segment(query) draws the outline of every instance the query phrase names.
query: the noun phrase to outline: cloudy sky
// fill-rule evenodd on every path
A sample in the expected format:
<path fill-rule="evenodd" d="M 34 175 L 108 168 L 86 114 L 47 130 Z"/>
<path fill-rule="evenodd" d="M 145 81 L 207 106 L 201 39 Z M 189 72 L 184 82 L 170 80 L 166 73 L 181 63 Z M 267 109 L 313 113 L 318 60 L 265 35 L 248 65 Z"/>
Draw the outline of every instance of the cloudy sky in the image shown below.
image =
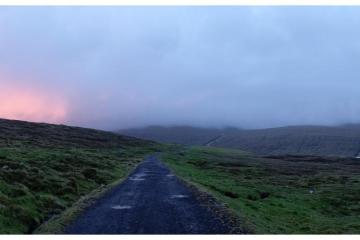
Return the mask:
<path fill-rule="evenodd" d="M 360 122 L 360 7 L 330 7 L 50 7 L 0 7 L 0 117 L 5 118 L 67 124 L 106 129 L 116 129 L 152 125 L 191 125 L 209 127 L 233 126 L 248 128 L 257 128 L 301 124 L 335 124 Z"/>

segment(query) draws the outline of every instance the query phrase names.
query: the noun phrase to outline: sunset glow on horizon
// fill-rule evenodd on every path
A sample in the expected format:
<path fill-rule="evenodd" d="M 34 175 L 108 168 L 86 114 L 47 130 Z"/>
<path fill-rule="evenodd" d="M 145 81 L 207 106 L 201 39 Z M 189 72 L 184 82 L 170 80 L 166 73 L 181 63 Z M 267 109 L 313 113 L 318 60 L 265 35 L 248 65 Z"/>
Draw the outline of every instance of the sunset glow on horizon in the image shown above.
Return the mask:
<path fill-rule="evenodd" d="M 309 8 L 285 7 L 227 6 L 201 7 L 197 6 L 181 7 L 136 7 L 132 6 L 102 7 L 8 7 L 0 8 L 0 118 L 6 118 L 55 123 L 113 131 L 112 130 L 159 125 L 169 126 L 186 125 L 209 128 L 235 127 L 245 129 L 268 128 L 297 125 L 339 125 L 351 123 L 360 123 L 360 73 L 357 69 L 360 56 L 360 8 L 324 7 Z"/>
<path fill-rule="evenodd" d="M 38 122 L 55 123 L 57 124 L 64 123 L 67 115 L 67 110 L 65 102 L 59 98 L 54 96 L 50 93 L 45 92 L 38 89 L 37 90 L 24 88 L 25 87 L 1 87 L 0 100 L 0 118 Z"/>

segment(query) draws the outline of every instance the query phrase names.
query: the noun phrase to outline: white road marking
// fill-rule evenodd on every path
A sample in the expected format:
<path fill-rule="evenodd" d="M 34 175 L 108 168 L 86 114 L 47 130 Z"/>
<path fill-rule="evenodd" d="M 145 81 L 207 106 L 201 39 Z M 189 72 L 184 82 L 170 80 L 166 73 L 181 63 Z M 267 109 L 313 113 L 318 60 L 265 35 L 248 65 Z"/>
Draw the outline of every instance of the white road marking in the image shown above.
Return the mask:
<path fill-rule="evenodd" d="M 171 198 L 186 198 L 189 196 L 180 194 L 178 195 L 172 195 Z"/>
<path fill-rule="evenodd" d="M 142 181 L 146 179 L 143 178 L 138 178 L 134 177 L 136 178 L 132 177 L 129 179 L 132 181 Z"/>
<path fill-rule="evenodd" d="M 110 207 L 113 209 L 120 210 L 128 209 L 131 209 L 132 207 L 128 205 L 115 205 Z"/>
<path fill-rule="evenodd" d="M 142 178 L 148 175 L 144 173 L 139 173 L 134 175 L 136 178 Z"/>
<path fill-rule="evenodd" d="M 174 177 L 176 175 L 172 174 L 168 174 L 165 176 L 170 177 Z"/>

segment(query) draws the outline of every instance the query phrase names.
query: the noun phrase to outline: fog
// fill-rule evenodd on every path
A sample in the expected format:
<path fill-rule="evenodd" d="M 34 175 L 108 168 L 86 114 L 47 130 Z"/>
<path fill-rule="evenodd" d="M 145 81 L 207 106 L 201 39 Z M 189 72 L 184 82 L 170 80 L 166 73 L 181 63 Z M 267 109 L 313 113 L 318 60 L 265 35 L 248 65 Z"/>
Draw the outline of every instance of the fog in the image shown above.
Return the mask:
<path fill-rule="evenodd" d="M 0 7 L 0 117 L 5 118 L 68 124 L 110 130 L 151 125 L 189 125 L 207 127 L 232 126 L 246 128 L 260 128 L 302 124 L 331 125 L 360 122 L 360 7 L 348 7 Z"/>

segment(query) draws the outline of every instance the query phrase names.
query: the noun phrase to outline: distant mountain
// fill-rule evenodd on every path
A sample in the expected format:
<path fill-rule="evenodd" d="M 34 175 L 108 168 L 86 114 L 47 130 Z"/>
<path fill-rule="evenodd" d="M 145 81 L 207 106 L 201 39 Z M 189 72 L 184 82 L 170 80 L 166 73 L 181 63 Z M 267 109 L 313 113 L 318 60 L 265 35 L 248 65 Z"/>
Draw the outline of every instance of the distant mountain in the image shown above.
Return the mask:
<path fill-rule="evenodd" d="M 294 126 L 253 130 L 247 130 L 234 128 L 218 129 L 214 129 L 200 128 L 185 126 L 167 127 L 155 126 L 143 128 L 122 130 L 119 132 L 125 135 L 167 143 L 176 143 L 188 145 L 203 145 L 219 147 L 240 149 L 253 152 L 262 155 L 281 155 L 285 154 L 304 155 L 344 156 L 349 157 L 358 156 L 360 151 L 360 124 L 348 124 L 334 127 L 326 126 Z"/>
<path fill-rule="evenodd" d="M 211 129 L 201 128 L 186 126 L 164 127 L 160 126 L 151 126 L 146 128 L 130 129 L 123 130 L 117 131 L 123 135 L 132 136 L 136 136 L 143 139 L 154 140 L 159 142 L 168 143 L 175 143 L 187 145 L 203 145 L 212 139 L 217 137 L 222 134 L 223 130 L 219 129 Z"/>

